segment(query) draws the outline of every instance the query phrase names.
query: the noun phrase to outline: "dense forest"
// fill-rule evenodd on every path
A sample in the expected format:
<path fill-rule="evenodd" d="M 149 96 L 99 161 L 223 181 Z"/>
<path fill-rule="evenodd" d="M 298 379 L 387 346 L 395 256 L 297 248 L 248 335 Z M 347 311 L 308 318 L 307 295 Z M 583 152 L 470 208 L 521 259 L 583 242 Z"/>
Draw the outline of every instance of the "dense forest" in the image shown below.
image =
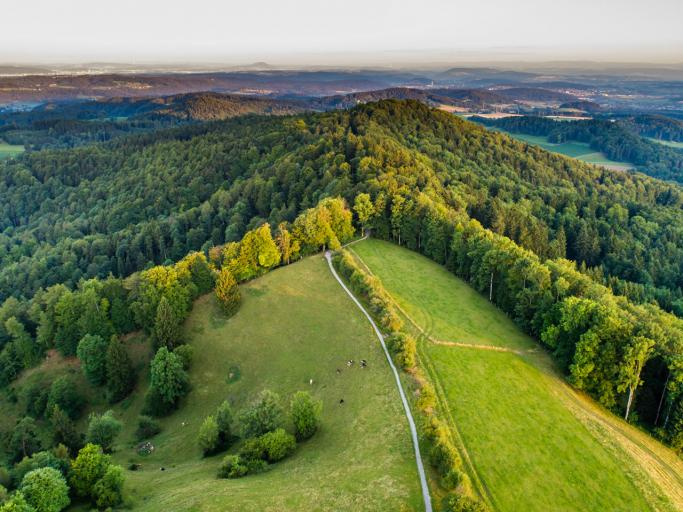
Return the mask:
<path fill-rule="evenodd" d="M 619 120 L 619 122 L 641 135 L 665 141 L 683 142 L 683 121 L 659 115 L 640 115 Z"/>
<path fill-rule="evenodd" d="M 212 93 L 189 93 L 163 97 L 141 98 L 116 98 L 97 101 L 78 101 L 47 103 L 25 112 L 0 113 L 0 138 L 11 144 L 24 145 L 27 150 L 56 149 L 71 148 L 94 142 L 105 142 L 121 136 L 153 131 L 188 123 L 213 120 L 221 120 L 248 114 L 263 114 L 282 115 L 304 111 L 304 105 L 293 101 L 277 100 L 254 97 Z"/>
<path fill-rule="evenodd" d="M 12 471 L 9 482 L 15 488 L 29 470 L 78 465 L 79 457 L 102 457 L 117 428 L 105 414 L 91 418 L 85 435 L 76 434 L 74 424 L 85 408 L 84 398 L 69 375 L 17 393 L 11 386 L 24 369 L 37 365 L 50 350 L 79 359 L 87 381 L 116 403 L 129 393 L 137 378 L 119 339 L 123 334 L 139 328 L 156 344 L 144 414 L 153 417 L 172 412 L 188 388 L 184 371 L 192 357 L 178 333 L 196 297 L 213 289 L 228 313 L 240 302 L 236 284 L 323 248 L 335 248 L 352 236 L 351 215 L 340 196 L 355 209 L 357 226 L 428 256 L 472 284 L 549 350 L 572 383 L 609 408 L 651 430 L 679 451 L 683 448 L 683 321 L 652 302 L 681 314 L 682 198 L 679 186 L 641 176 L 606 170 L 554 155 L 415 102 L 391 100 L 359 106 L 350 111 L 282 117 L 246 117 L 135 136 L 83 148 L 31 153 L 2 164 L 0 187 L 0 287 L 4 301 L 0 309 L 0 387 L 8 388 L 25 417 L 1 437 Z M 108 481 L 106 459 L 98 488 L 92 480 L 81 496 L 87 501 L 121 499 L 120 467 Z M 50 425 L 57 451 L 45 452 L 38 430 L 40 421 Z M 414 357 L 404 339 L 394 347 L 405 367 Z M 153 419 L 140 417 L 141 430 L 155 430 Z M 80 486 L 77 476 L 69 485 Z"/>
<path fill-rule="evenodd" d="M 611 160 L 631 162 L 642 172 L 657 178 L 683 182 L 683 153 L 675 149 L 647 140 L 638 133 L 661 133 L 651 123 L 641 124 L 634 120 L 613 122 L 608 120 L 597 119 L 557 122 L 548 118 L 533 116 L 522 116 L 499 119 L 488 119 L 477 117 L 471 119 L 489 126 L 493 126 L 512 133 L 522 133 L 530 135 L 547 136 L 550 143 L 560 143 L 574 141 L 588 143 L 592 149 L 603 152 Z"/>
<path fill-rule="evenodd" d="M 356 191 L 374 187 L 401 171 L 398 186 L 412 186 L 436 190 L 450 206 L 467 212 L 495 232 L 509 237 L 543 257 L 566 257 L 583 264 L 598 279 L 639 302 L 656 301 L 666 309 L 683 313 L 681 268 L 682 198 L 678 187 L 642 177 L 597 168 L 548 153 L 419 104 L 386 102 L 349 111 L 288 117 L 247 117 L 150 133 L 72 150 L 35 152 L 0 164 L 0 298 L 30 296 L 40 288 L 60 283 L 73 287 L 82 278 L 124 276 L 147 266 L 180 259 L 188 252 L 235 240 L 265 219 L 275 225 L 330 194 L 350 198 Z M 400 105 L 399 115 L 386 110 Z"/>

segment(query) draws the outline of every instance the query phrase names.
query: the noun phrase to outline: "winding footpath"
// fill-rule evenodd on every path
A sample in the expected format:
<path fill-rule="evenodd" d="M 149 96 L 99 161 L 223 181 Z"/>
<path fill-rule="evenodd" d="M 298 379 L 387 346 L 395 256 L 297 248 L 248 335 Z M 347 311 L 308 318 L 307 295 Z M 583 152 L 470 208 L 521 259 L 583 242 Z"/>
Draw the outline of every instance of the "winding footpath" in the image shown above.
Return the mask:
<path fill-rule="evenodd" d="M 334 268 L 332 263 L 331 252 L 326 250 L 325 257 L 332 274 L 353 301 L 367 318 L 375 332 L 380 342 L 388 362 L 394 375 L 396 383 L 408 421 L 412 439 L 420 481 L 425 508 L 425 512 L 431 512 L 433 511 L 425 472 L 419 447 L 417 431 L 415 424 L 406 396 L 402 387 L 398 371 L 389 353 L 385 343 L 384 337 L 370 315 L 347 287 L 341 279 Z"/>

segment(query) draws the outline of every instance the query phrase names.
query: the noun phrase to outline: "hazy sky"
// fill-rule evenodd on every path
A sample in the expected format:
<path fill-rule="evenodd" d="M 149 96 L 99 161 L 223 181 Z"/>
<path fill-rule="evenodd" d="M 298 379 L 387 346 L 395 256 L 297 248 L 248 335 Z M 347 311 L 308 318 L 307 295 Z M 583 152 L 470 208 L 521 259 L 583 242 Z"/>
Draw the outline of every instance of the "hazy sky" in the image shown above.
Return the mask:
<path fill-rule="evenodd" d="M 435 58 L 461 56 L 465 59 L 484 55 L 517 58 L 527 54 L 555 58 L 584 58 L 630 60 L 683 60 L 683 0 L 390 0 L 256 0 L 224 1 L 214 0 L 21 0 L 12 2 L 0 29 L 0 62 L 80 61 L 97 60 L 133 62 L 152 61 L 222 61 L 235 63 L 262 60 L 270 62 L 307 61 L 325 64 L 327 58 L 334 60 L 373 58 L 409 59 L 422 52 Z"/>

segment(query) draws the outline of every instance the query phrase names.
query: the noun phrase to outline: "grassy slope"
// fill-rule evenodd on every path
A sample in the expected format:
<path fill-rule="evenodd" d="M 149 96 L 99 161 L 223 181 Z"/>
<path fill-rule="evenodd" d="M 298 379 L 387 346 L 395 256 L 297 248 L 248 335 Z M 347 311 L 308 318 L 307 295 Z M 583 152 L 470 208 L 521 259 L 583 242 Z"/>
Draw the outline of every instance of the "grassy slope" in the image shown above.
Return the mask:
<path fill-rule="evenodd" d="M 603 152 L 597 152 L 586 143 L 578 142 L 569 142 L 556 144 L 548 142 L 547 137 L 505 132 L 510 136 L 519 140 L 539 146 L 545 150 L 574 158 L 591 164 L 600 165 L 613 169 L 619 170 L 632 169 L 633 165 L 627 162 L 620 162 L 611 160 Z"/>
<path fill-rule="evenodd" d="M 672 510 L 671 501 L 681 505 L 681 463 L 672 452 L 570 389 L 556 373 L 549 358 L 502 313 L 462 281 L 420 255 L 385 242 L 370 240 L 354 246 L 354 250 L 381 280 L 403 310 L 434 339 L 483 345 L 496 345 L 520 353 L 502 352 L 436 344 L 423 339 L 420 344 L 420 356 L 445 401 L 453 427 L 460 437 L 482 487 L 497 510 Z M 652 485 L 652 475 L 656 475 L 659 486 Z"/>
<path fill-rule="evenodd" d="M 180 410 L 162 422 L 164 431 L 153 440 L 157 450 L 149 457 L 138 457 L 133 449 L 132 425 L 141 401 L 137 397 L 125 413 L 128 424 L 115 457 L 120 463 L 141 462 L 143 470 L 127 473 L 129 490 L 136 510 L 221 510 L 420 510 L 421 500 L 418 478 L 407 425 L 389 369 L 369 325 L 332 277 L 322 257 L 315 257 L 275 271 L 242 287 L 243 305 L 232 319 L 223 319 L 211 295 L 198 300 L 186 325 L 186 333 L 196 352 L 191 377 L 193 389 Z M 195 439 L 201 421 L 224 399 L 228 398 L 237 411 L 264 387 L 286 396 L 305 388 L 324 401 L 322 430 L 311 440 L 301 445 L 293 456 L 264 473 L 238 480 L 217 480 L 215 475 L 222 456 L 202 459 Z M 346 368 L 347 359 L 368 359 L 368 369 Z M 229 384 L 228 374 L 237 365 L 240 379 Z"/>

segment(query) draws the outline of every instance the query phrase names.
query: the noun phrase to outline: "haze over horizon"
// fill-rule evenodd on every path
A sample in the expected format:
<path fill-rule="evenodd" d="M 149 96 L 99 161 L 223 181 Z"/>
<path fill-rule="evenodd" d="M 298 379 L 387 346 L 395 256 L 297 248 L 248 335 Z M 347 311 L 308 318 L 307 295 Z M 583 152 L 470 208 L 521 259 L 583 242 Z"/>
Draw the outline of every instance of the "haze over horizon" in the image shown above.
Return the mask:
<path fill-rule="evenodd" d="M 141 64 L 209 64 L 242 65 L 261 60 L 274 65 L 398 65 L 453 62 L 590 61 L 669 63 L 683 62 L 683 33 L 679 27 L 683 14 L 683 3 L 676 0 L 655 0 L 650 2 L 577 0 L 559 16 L 551 3 L 537 0 L 471 2 L 424 0 L 417 9 L 413 2 L 381 0 L 374 3 L 352 0 L 336 5 L 326 0 L 324 8 L 315 0 L 301 0 L 293 6 L 271 0 L 259 3 L 221 4 L 207 0 L 196 0 L 190 7 L 178 0 L 140 2 L 121 0 L 114 8 L 94 9 L 91 1 L 73 0 L 58 3 L 45 0 L 28 0 L 12 7 L 14 22 L 5 26 L 0 34 L 0 62 L 28 64 L 110 62 Z"/>

